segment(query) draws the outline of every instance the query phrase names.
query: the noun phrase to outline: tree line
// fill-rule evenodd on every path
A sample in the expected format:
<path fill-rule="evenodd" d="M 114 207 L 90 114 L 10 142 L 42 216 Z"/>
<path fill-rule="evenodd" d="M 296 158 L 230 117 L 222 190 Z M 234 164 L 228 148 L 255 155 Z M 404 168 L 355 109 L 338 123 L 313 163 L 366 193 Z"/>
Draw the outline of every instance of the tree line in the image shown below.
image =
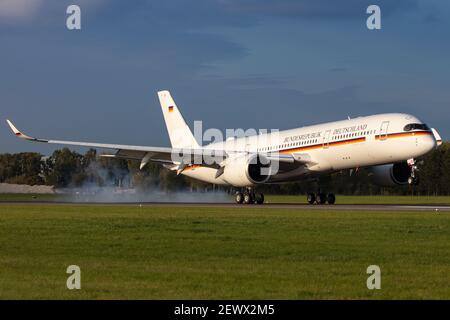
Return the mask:
<path fill-rule="evenodd" d="M 191 191 L 202 191 L 214 189 L 221 189 L 230 192 L 229 188 L 214 186 L 181 175 L 177 176 L 175 172 L 165 169 L 160 164 L 150 163 L 142 170 L 139 169 L 139 162 L 99 157 L 96 150 L 92 149 L 83 154 L 65 148 L 54 151 L 52 155 L 45 157 L 38 153 L 0 154 L 0 182 L 8 183 L 34 185 L 51 185 L 59 188 L 82 187 L 86 186 L 115 187 L 147 189 L 158 189 L 164 191 L 184 190 Z M 427 155 L 419 164 L 419 185 L 414 187 L 408 186 L 384 187 L 373 184 L 367 171 L 363 169 L 359 170 L 346 170 L 330 175 L 322 176 L 316 181 L 306 181 L 277 185 L 265 185 L 258 187 L 261 192 L 277 194 L 303 194 L 320 189 L 339 194 L 357 195 L 402 194 L 439 195 L 450 195 L 450 143 L 445 143 L 440 147 Z"/>

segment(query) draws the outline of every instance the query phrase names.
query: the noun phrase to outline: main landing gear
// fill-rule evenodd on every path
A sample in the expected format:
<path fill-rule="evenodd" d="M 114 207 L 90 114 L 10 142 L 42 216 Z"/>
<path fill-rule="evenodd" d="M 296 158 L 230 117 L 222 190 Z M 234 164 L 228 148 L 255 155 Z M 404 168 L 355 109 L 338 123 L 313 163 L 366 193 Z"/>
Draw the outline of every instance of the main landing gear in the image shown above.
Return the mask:
<path fill-rule="evenodd" d="M 411 170 L 410 176 L 408 179 L 408 184 L 411 185 L 418 185 L 419 181 L 417 176 L 416 175 L 416 171 L 418 171 L 417 163 L 415 159 L 408 159 L 407 162 Z"/>
<path fill-rule="evenodd" d="M 236 203 L 241 204 L 263 204 L 264 202 L 264 195 L 261 193 L 255 193 L 252 189 L 248 188 L 247 189 L 243 191 L 244 192 L 238 191 L 235 195 L 235 199 Z"/>
<path fill-rule="evenodd" d="M 308 193 L 307 198 L 307 202 L 312 205 L 313 204 L 327 204 L 325 203 L 331 204 L 329 205 L 335 204 L 336 198 L 334 194 L 332 193 L 327 194 L 320 192 L 316 193 L 318 194 L 310 193 Z"/>

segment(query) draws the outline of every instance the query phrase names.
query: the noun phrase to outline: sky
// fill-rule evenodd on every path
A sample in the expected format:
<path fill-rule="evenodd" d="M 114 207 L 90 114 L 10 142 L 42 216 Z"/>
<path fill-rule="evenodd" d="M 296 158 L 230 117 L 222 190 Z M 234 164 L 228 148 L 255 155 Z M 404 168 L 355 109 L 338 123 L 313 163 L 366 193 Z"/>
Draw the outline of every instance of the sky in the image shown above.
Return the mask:
<path fill-rule="evenodd" d="M 242 0 L 167 0 L 163 1 L 83 0 L 0 0 L 0 153 L 32 151 L 48 154 L 59 147 L 20 141 L 12 135 L 4 120 L 10 118 L 24 133 L 43 138 L 154 146 L 168 146 L 169 142 L 156 92 L 165 89 L 170 91 L 191 129 L 194 120 L 203 120 L 203 128 L 241 128 L 288 129 L 316 123 L 387 112 L 411 113 L 439 131 L 444 139 L 450 139 L 450 2 L 445 0 Z M 68 30 L 66 26 L 67 8 L 71 3 L 81 7 L 81 30 Z M 367 6 L 377 4 L 381 10 L 381 30 L 369 30 L 366 26 Z"/>

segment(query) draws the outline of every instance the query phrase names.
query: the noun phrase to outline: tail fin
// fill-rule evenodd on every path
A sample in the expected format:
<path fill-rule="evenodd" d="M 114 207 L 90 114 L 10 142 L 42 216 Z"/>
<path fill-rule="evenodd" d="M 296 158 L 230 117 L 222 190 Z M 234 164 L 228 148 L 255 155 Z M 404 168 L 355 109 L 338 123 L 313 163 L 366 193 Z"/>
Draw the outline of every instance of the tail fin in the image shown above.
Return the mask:
<path fill-rule="evenodd" d="M 162 110 L 172 147 L 175 148 L 195 148 L 199 146 L 192 133 L 182 116 L 171 95 L 169 91 L 159 91 L 158 95 Z"/>

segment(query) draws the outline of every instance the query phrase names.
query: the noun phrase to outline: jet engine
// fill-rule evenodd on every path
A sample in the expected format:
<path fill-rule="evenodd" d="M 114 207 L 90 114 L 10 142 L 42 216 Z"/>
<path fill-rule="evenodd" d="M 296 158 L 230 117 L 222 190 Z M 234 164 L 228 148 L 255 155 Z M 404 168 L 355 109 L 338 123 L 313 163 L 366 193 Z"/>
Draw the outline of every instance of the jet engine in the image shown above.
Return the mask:
<path fill-rule="evenodd" d="M 411 169 L 407 162 L 401 162 L 390 164 L 375 166 L 371 167 L 370 170 L 373 182 L 379 185 L 383 186 L 387 186 L 404 185 L 408 184 L 408 179 L 411 175 Z"/>
<path fill-rule="evenodd" d="M 265 183 L 269 179 L 270 175 L 271 164 L 269 160 L 263 156 L 254 154 L 255 155 L 245 155 L 234 158 L 230 158 L 224 166 L 223 179 L 228 183 L 236 187 L 242 187 Z"/>

